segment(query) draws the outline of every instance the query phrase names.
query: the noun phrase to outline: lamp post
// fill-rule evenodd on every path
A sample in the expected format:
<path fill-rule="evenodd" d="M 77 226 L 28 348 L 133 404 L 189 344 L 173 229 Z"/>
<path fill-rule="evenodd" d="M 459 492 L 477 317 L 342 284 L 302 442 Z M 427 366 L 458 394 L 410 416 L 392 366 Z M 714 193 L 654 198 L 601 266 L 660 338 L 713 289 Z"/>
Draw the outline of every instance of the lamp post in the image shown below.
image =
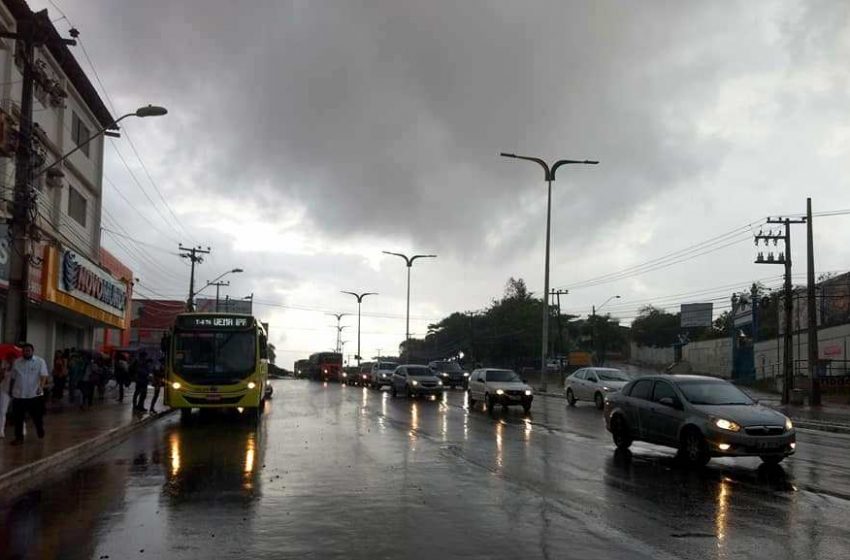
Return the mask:
<path fill-rule="evenodd" d="M 397 256 L 404 259 L 407 267 L 407 295 L 406 318 L 406 328 L 405 345 L 406 351 L 409 338 L 409 328 L 410 306 L 410 289 L 411 269 L 415 260 L 422 258 L 436 258 L 438 255 L 414 255 L 410 257 L 404 254 L 385 251 L 382 252 L 385 254 Z"/>
<path fill-rule="evenodd" d="M 601 310 L 604 306 L 614 299 L 620 299 L 621 295 L 616 295 L 610 297 L 597 308 L 594 304 L 592 307 L 591 332 L 592 347 L 595 352 L 596 332 L 596 313 L 597 309 Z"/>
<path fill-rule="evenodd" d="M 194 300 L 195 297 L 207 288 L 211 286 L 216 286 L 216 296 L 215 311 L 219 312 L 220 287 L 230 285 L 229 281 L 227 282 L 220 282 L 220 280 L 229 274 L 240 273 L 244 272 L 244 270 L 240 268 L 234 268 L 221 274 L 213 280 L 209 281 L 201 288 L 192 294 L 190 294 L 190 301 Z"/>
<path fill-rule="evenodd" d="M 547 373 L 548 330 L 549 316 L 549 281 L 550 259 L 551 211 L 552 185 L 558 168 L 563 165 L 576 164 L 597 165 L 599 161 L 585 160 L 570 160 L 564 159 L 556 161 L 551 167 L 543 160 L 536 157 L 522 156 L 510 153 L 500 153 L 502 157 L 526 160 L 539 164 L 544 169 L 544 180 L 548 183 L 545 258 L 543 305 L 541 356 L 541 390 L 545 391 L 547 387 L 546 379 Z"/>
<path fill-rule="evenodd" d="M 68 158 L 70 156 L 78 151 L 98 137 L 107 133 L 108 130 L 115 128 L 115 125 L 126 118 L 131 117 L 137 117 L 142 118 L 163 116 L 167 114 L 167 109 L 160 106 L 149 105 L 139 108 L 134 112 L 125 114 L 115 120 L 109 125 L 101 129 L 86 140 L 77 145 L 74 149 L 61 156 L 50 164 L 35 173 L 33 178 L 37 178 Z"/>
<path fill-rule="evenodd" d="M 341 313 L 327 313 L 327 315 L 335 317 L 337 319 L 337 323 L 336 327 L 338 332 L 337 333 L 337 352 L 339 352 L 340 332 L 346 327 L 340 325 L 341 319 L 349 314 Z"/>
<path fill-rule="evenodd" d="M 361 307 L 362 301 L 366 296 L 373 295 L 378 295 L 378 293 L 366 292 L 358 294 L 357 292 L 343 291 L 341 293 L 352 295 L 357 299 L 358 308 L 357 323 L 357 353 L 355 357 L 358 367 L 360 366 L 361 358 Z"/>

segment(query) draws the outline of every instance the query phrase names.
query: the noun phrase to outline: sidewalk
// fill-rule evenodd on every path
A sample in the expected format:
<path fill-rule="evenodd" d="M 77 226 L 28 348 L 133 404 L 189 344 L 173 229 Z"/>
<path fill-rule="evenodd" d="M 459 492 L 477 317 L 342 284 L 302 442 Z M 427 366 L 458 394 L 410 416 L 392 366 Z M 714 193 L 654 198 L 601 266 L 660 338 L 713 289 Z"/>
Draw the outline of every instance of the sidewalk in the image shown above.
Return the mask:
<path fill-rule="evenodd" d="M 6 427 L 6 439 L 0 440 L 0 495 L 8 489 L 17 490 L 36 476 L 40 478 L 50 473 L 77 465 L 118 441 L 136 429 L 154 420 L 163 414 L 140 414 L 132 412 L 131 391 L 123 403 L 117 403 L 114 397 L 107 396 L 103 402 L 96 400 L 90 409 L 81 410 L 78 405 L 65 402 L 59 404 L 49 403 L 44 419 L 45 439 L 38 439 L 30 419 L 27 419 L 25 442 L 19 446 L 11 446 L 10 442 L 14 439 L 14 429 L 11 421 Z M 160 402 L 159 410 L 165 410 Z"/>

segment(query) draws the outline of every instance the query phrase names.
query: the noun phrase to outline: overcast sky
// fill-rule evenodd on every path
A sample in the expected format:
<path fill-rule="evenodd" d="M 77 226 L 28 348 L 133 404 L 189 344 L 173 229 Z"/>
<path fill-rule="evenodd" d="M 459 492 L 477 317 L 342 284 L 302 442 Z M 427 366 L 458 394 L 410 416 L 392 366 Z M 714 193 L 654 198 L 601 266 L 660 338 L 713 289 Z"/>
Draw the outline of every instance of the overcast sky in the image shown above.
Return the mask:
<path fill-rule="evenodd" d="M 134 268 L 146 296 L 187 297 L 188 269 L 176 256 L 177 242 L 213 247 L 197 276 L 202 283 L 235 266 L 246 269 L 222 295 L 256 295 L 256 314 L 269 322 L 282 365 L 335 344 L 334 320 L 324 312 L 356 312 L 355 300 L 339 290 L 380 292 L 363 303 L 362 355 L 393 354 L 404 337 L 405 271 L 401 259 L 381 255 L 382 250 L 439 254 L 437 260 L 417 262 L 413 269 L 411 327 L 417 335 L 449 312 L 479 310 L 501 294 L 509 276 L 523 277 L 533 292 L 542 293 L 546 198 L 542 170 L 531 163 L 500 158 L 503 151 L 555 159 L 598 159 L 600 166 L 562 166 L 553 190 L 552 287 L 575 286 L 562 301 L 565 310 L 581 314 L 619 294 L 604 310 L 628 323 L 640 305 L 714 300 L 718 314 L 732 289 L 755 279 L 778 285 L 782 267 L 751 264 L 756 250 L 745 227 L 770 215 L 805 212 L 805 196 L 813 197 L 815 212 L 850 208 L 850 3 L 837 1 L 643 2 L 340 0 L 335 1 L 225 0 L 53 0 L 75 26 L 118 115 L 150 102 L 170 109 L 164 118 L 124 121 L 124 138 L 108 142 L 104 226 L 153 245 L 145 246 L 104 233 L 104 244 Z M 817 270 L 840 271 L 848 267 L 849 214 L 815 220 Z M 665 262 L 646 274 L 607 277 L 607 283 L 576 284 L 637 265 L 733 231 L 739 232 Z M 794 228 L 795 275 L 805 273 L 804 227 Z M 343 318 L 346 354 L 356 351 L 356 317 Z M 30 0 L 34 10 L 45 6 L 54 20 L 62 16 L 48 1 Z M 74 48 L 82 66 L 95 78 L 80 47 Z M 165 207 L 147 174 L 170 204 Z"/>

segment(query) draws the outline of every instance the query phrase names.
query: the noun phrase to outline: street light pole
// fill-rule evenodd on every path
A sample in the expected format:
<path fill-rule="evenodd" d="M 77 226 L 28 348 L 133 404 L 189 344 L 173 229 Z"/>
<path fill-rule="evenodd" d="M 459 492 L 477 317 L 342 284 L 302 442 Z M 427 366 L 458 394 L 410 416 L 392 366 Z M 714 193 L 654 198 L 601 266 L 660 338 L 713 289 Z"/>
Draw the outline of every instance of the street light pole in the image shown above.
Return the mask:
<path fill-rule="evenodd" d="M 597 307 L 594 305 L 592 306 L 591 327 L 591 346 L 594 351 L 596 347 L 596 316 Z M 620 299 L 621 295 L 616 295 L 610 297 L 598 307 L 599 311 L 600 310 L 613 299 Z"/>
<path fill-rule="evenodd" d="M 410 288 L 411 270 L 414 260 L 422 258 L 436 258 L 438 255 L 413 255 L 411 258 L 404 254 L 385 251 L 382 252 L 385 254 L 397 256 L 404 259 L 407 267 L 407 295 L 406 318 L 406 326 L 405 347 L 408 351 L 407 345 L 409 344 L 409 337 L 410 328 L 409 330 L 410 308 Z"/>
<path fill-rule="evenodd" d="M 358 294 L 357 292 L 343 291 L 341 293 L 352 295 L 357 299 L 358 309 L 357 332 L 357 353 L 355 357 L 358 367 L 360 366 L 361 358 L 361 305 L 364 298 L 369 295 L 378 295 L 378 293 L 366 292 Z"/>
<path fill-rule="evenodd" d="M 550 258 L 551 212 L 552 183 L 555 179 L 556 171 L 560 166 L 570 164 L 578 164 L 597 165 L 599 161 L 585 160 L 558 160 L 551 167 L 543 160 L 536 157 L 522 156 L 510 153 L 500 153 L 502 157 L 526 160 L 539 164 L 544 169 L 544 179 L 547 183 L 547 212 L 544 281 L 542 325 L 541 360 L 541 390 L 546 391 L 547 385 L 546 381 L 547 371 L 548 334 L 549 312 L 549 292 Z"/>
<path fill-rule="evenodd" d="M 223 278 L 229 274 L 245 272 L 242 268 L 234 268 L 221 274 L 213 280 L 207 282 L 203 287 L 198 290 L 193 292 L 191 287 L 194 281 L 193 279 L 190 285 L 190 295 L 189 302 L 193 301 L 194 297 L 198 295 L 207 288 L 211 286 L 216 286 L 216 302 L 215 309 L 217 313 L 219 309 L 219 295 L 220 297 L 219 288 L 222 286 L 230 286 L 229 281 L 225 282 L 218 282 Z M 194 274 L 192 274 L 192 275 L 194 279 Z"/>
<path fill-rule="evenodd" d="M 342 330 L 346 326 L 340 326 L 341 318 L 349 314 L 341 313 L 327 313 L 327 315 L 335 317 L 337 320 L 337 352 L 339 352 L 339 348 L 340 334 Z"/>

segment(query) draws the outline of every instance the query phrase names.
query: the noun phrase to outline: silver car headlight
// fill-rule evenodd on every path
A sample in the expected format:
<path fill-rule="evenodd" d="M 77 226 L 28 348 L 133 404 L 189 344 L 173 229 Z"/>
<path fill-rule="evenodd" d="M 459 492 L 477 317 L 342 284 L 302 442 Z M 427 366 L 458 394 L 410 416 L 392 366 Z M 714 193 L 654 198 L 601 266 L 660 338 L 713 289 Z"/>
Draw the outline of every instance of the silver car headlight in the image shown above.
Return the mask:
<path fill-rule="evenodd" d="M 791 431 L 789 430 L 793 429 L 793 423 L 790 418 L 787 418 L 786 416 L 785 423 L 785 427 L 786 431 Z"/>
<path fill-rule="evenodd" d="M 418 384 L 419 383 L 415 380 L 412 380 L 411 383 L 412 386 L 417 386 Z"/>
<path fill-rule="evenodd" d="M 738 424 L 732 421 L 720 418 L 713 420 L 713 423 L 716 427 L 726 431 L 737 432 L 741 431 L 741 426 Z"/>
<path fill-rule="evenodd" d="M 494 392 L 498 395 L 502 395 L 504 394 L 504 390 L 500 389 L 498 389 Z"/>
<path fill-rule="evenodd" d="M 469 377 L 470 374 L 468 372 L 464 372 L 463 375 L 465 377 Z"/>
<path fill-rule="evenodd" d="M 526 390 L 525 393 L 526 396 L 530 396 L 532 395 L 532 391 L 530 390 Z"/>
<path fill-rule="evenodd" d="M 443 382 L 442 381 L 438 381 L 437 384 L 439 386 L 443 386 Z"/>

